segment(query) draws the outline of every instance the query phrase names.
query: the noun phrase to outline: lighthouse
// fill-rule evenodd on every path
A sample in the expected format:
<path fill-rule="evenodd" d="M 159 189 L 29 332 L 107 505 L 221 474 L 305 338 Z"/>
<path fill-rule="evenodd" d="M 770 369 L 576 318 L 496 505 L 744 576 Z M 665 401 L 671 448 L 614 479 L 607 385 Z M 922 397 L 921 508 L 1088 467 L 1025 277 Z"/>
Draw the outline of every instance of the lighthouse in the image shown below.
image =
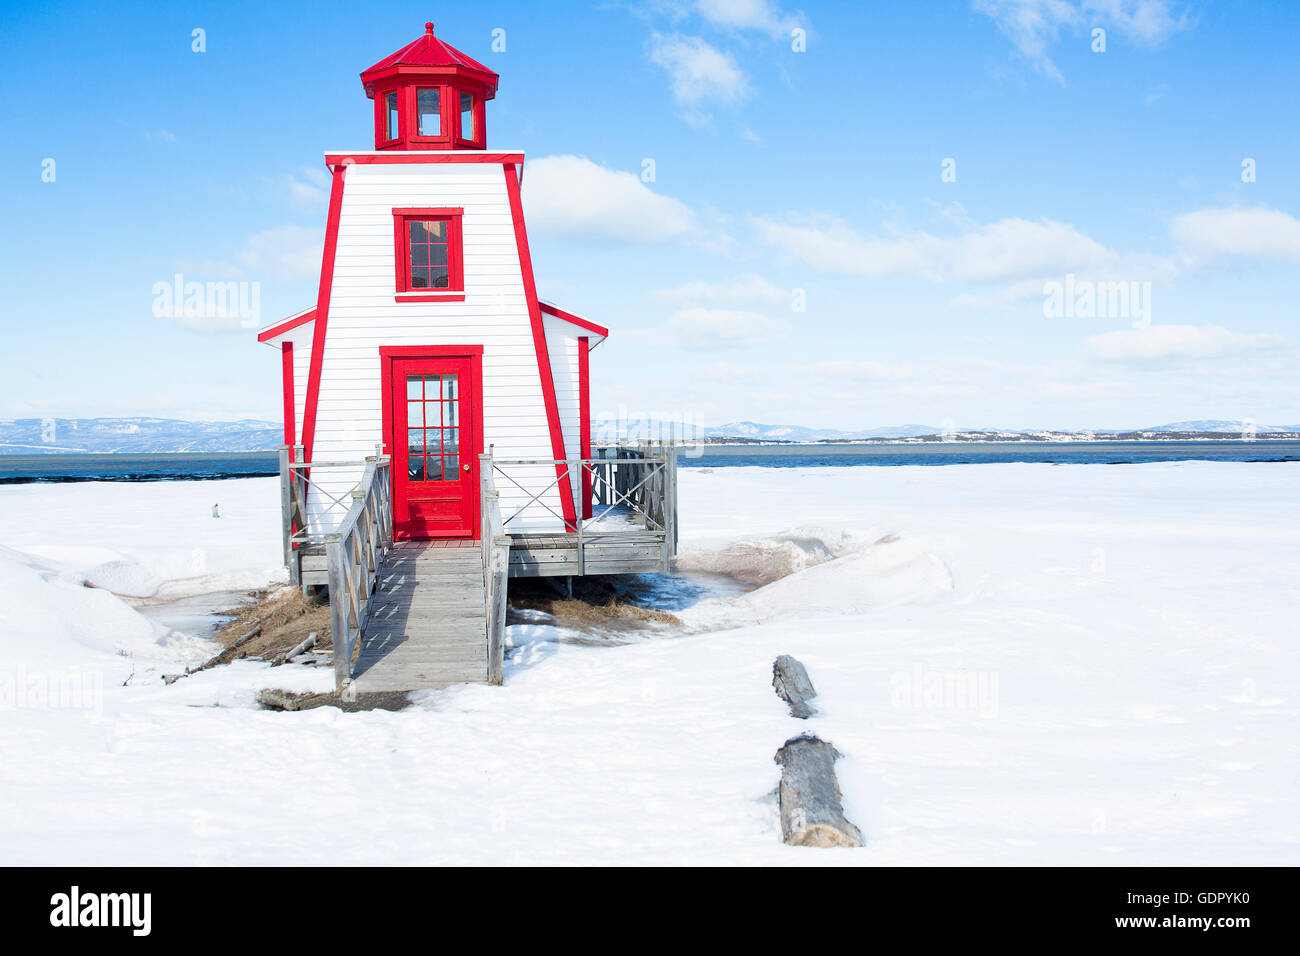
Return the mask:
<path fill-rule="evenodd" d="M 336 684 L 339 690 L 404 691 L 467 681 L 502 682 L 509 578 L 667 572 L 676 553 L 676 457 L 672 447 L 648 443 L 591 449 L 589 354 L 609 336 L 607 328 L 539 297 L 522 204 L 524 152 L 488 146 L 488 104 L 497 96 L 499 75 L 442 40 L 428 22 L 422 35 L 360 74 L 373 119 L 373 149 L 324 151 L 331 187 L 316 304 L 259 332 L 257 339 L 279 351 L 285 442 L 280 451 L 281 534 L 290 580 L 305 589 L 328 587 Z"/>
<path fill-rule="evenodd" d="M 442 40 L 428 22 L 422 35 L 361 73 L 362 90 L 373 106 L 373 149 L 324 151 L 331 186 L 316 304 L 259 332 L 258 339 L 281 352 L 285 445 L 299 450 L 295 461 L 310 464 L 303 521 L 318 535 L 329 534 L 344 517 L 368 456 L 390 457 L 393 536 L 398 541 L 476 539 L 480 532 L 480 455 L 486 451 L 517 461 L 516 476 L 499 491 L 502 510 L 517 515 L 513 530 L 568 531 L 591 513 L 590 480 L 566 463 L 590 458 L 589 353 L 609 336 L 607 328 L 539 298 L 521 199 L 526 158 L 521 150 L 489 147 L 488 105 L 498 94 L 499 74 Z"/>

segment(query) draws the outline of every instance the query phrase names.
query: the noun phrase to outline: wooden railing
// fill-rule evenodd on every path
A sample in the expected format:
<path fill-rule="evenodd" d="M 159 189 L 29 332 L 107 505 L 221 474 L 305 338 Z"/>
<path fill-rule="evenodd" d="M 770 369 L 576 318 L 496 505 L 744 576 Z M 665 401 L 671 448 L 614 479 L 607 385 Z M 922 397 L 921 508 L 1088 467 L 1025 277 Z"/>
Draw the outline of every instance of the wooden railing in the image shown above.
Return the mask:
<path fill-rule="evenodd" d="M 352 504 L 337 530 L 324 536 L 327 559 L 333 652 L 337 687 L 342 692 L 350 680 L 352 662 L 370 615 L 370 603 L 383 559 L 393 544 L 391 497 L 391 461 L 388 456 L 368 457 L 359 488 L 351 492 Z"/>
<path fill-rule="evenodd" d="M 583 573 L 586 541 L 621 536 L 637 529 L 651 533 L 663 543 L 662 571 L 667 572 L 677 549 L 677 465 L 675 444 L 642 442 L 635 446 L 622 445 L 599 449 L 600 456 L 584 459 L 494 459 L 490 453 L 483 456 L 482 473 L 502 478 L 501 487 L 514 490 L 516 502 L 502 524 L 505 534 L 522 534 L 530 509 L 539 508 L 577 536 L 579 574 Z M 591 518 L 583 517 L 586 507 L 580 507 L 575 519 L 569 520 L 549 502 L 553 492 L 568 496 L 573 472 L 580 475 L 579 505 L 590 488 Z M 620 523 L 604 523 L 611 516 Z M 548 477 L 537 479 L 539 469 Z M 526 469 L 532 473 L 526 477 L 521 474 Z"/>
<path fill-rule="evenodd" d="M 503 679 L 504 632 L 507 609 L 507 597 L 510 539 L 505 533 L 490 454 L 480 455 L 481 497 L 481 539 L 487 623 L 488 657 L 488 682 L 499 685 Z"/>

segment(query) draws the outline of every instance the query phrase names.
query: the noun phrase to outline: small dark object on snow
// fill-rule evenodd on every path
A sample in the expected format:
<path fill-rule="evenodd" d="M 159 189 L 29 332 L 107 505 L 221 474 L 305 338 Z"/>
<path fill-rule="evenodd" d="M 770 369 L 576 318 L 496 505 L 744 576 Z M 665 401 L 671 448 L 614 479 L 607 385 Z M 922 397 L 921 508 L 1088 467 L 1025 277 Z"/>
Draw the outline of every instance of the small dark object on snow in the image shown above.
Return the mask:
<path fill-rule="evenodd" d="M 788 655 L 781 655 L 775 660 L 773 670 L 773 685 L 778 695 L 789 704 L 792 715 L 798 718 L 807 719 L 815 714 L 816 710 L 809 702 L 817 693 L 802 663 Z"/>

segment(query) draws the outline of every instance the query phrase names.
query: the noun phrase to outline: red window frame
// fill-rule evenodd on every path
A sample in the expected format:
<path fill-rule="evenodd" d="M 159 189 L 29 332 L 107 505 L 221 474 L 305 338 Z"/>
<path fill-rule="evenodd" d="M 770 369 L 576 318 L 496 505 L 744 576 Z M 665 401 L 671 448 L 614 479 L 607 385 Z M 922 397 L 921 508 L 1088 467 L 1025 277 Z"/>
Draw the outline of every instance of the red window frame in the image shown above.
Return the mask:
<path fill-rule="evenodd" d="M 477 147 L 483 144 L 482 130 L 484 110 L 482 97 L 477 91 L 453 87 L 456 129 L 456 144 Z M 466 95 L 471 96 L 471 131 L 474 135 L 469 137 L 465 136 L 461 124 L 463 113 L 461 106 L 461 97 Z"/>
<path fill-rule="evenodd" d="M 406 88 L 412 119 L 412 127 L 407 138 L 410 148 L 416 149 L 425 148 L 447 148 L 452 141 L 451 127 L 447 109 L 450 88 L 445 84 L 434 82 L 421 83 L 417 82 Z M 439 112 L 440 132 L 433 136 L 420 135 L 419 129 L 418 90 L 437 90 L 439 95 Z"/>
<path fill-rule="evenodd" d="M 376 139 L 377 147 L 384 148 L 398 144 L 402 142 L 403 127 L 405 120 L 405 111 L 403 101 L 403 91 L 399 88 L 391 88 L 383 91 L 376 91 L 375 99 L 376 119 Z M 397 99 L 397 128 L 394 132 L 394 136 L 390 138 L 386 137 L 388 115 L 387 104 L 387 99 L 390 94 L 395 94 Z"/>
<path fill-rule="evenodd" d="M 424 302 L 465 301 L 463 259 L 463 237 L 462 222 L 464 210 L 459 207 L 393 208 L 396 279 L 396 302 Z M 410 282 L 410 251 L 408 223 L 414 220 L 439 220 L 447 223 L 448 270 L 448 288 L 444 290 L 426 289 L 412 289 Z"/>

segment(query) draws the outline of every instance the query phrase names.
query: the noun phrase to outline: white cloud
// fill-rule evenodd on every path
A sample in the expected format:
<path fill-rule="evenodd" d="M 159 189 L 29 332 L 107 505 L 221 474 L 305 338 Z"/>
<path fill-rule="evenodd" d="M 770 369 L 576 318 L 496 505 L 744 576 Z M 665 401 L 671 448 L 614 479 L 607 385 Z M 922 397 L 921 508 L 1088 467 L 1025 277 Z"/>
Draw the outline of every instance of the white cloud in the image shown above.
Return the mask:
<path fill-rule="evenodd" d="M 891 365 L 875 361 L 861 361 L 841 360 L 839 361 L 826 361 L 804 366 L 795 366 L 795 370 L 811 373 L 819 378 L 826 377 L 856 381 L 896 381 L 911 377 L 913 373 L 910 367 Z"/>
<path fill-rule="evenodd" d="M 227 258 L 207 258 L 176 261 L 173 267 L 188 279 L 207 282 L 221 280 L 291 281 L 318 276 L 322 258 L 323 229 L 289 225 L 283 225 L 258 232 L 249 238 L 244 245 Z"/>
<path fill-rule="evenodd" d="M 935 280 L 995 281 L 1061 273 L 1093 266 L 1113 258 L 1112 252 L 1066 223 L 1045 219 L 1034 222 L 1014 217 L 971 229 L 955 236 L 938 236 L 922 231 L 896 237 L 863 236 L 836 218 L 823 218 L 796 222 L 759 218 L 753 220 L 759 238 L 821 271 L 867 277 L 910 276 Z"/>
<path fill-rule="evenodd" d="M 298 174 L 292 174 L 287 177 L 290 197 L 293 201 L 301 205 L 312 207 L 322 206 L 326 201 L 331 183 L 330 177 L 324 170 L 305 166 L 300 168 Z"/>
<path fill-rule="evenodd" d="M 320 228 L 285 225 L 262 231 L 250 237 L 245 248 L 236 253 L 235 260 L 251 278 L 261 280 L 271 279 L 290 280 L 317 276 L 322 262 L 323 232 Z"/>
<path fill-rule="evenodd" d="M 1143 328 L 1117 330 L 1088 337 L 1087 348 L 1090 357 L 1108 361 L 1148 361 L 1168 359 L 1198 359 L 1213 358 L 1241 352 L 1275 348 L 1285 344 L 1285 340 L 1277 335 L 1235 333 L 1219 326 L 1154 325 Z"/>
<path fill-rule="evenodd" d="M 1171 224 L 1171 234 L 1193 258 L 1212 258 L 1218 256 L 1242 256 L 1300 262 L 1300 220 L 1283 212 L 1264 207 L 1248 208 L 1227 207 L 1201 210 L 1176 217 Z"/>
<path fill-rule="evenodd" d="M 991 18 L 1020 54 L 1030 61 L 1039 72 L 1063 84 L 1065 79 L 1048 54 L 1064 29 L 1073 32 L 1100 27 L 1117 33 L 1147 47 L 1158 46 L 1173 33 L 1191 27 L 1191 18 L 1185 10 L 1175 15 L 1172 3 L 1165 0 L 1020 0 L 973 0 L 973 9 Z"/>
<path fill-rule="evenodd" d="M 750 303 L 787 304 L 791 301 L 792 289 L 779 287 L 760 275 L 750 273 L 736 276 L 719 282 L 693 281 L 672 289 L 659 290 L 652 293 L 654 298 L 685 306 L 691 305 L 724 306 Z"/>
<path fill-rule="evenodd" d="M 715 25 L 738 30 L 750 29 L 776 36 L 788 35 L 790 31 L 801 23 L 801 16 L 786 14 L 768 0 L 698 0 L 696 7 L 701 16 Z"/>
<path fill-rule="evenodd" d="M 610 169 L 579 156 L 561 155 L 532 160 L 527 164 L 523 194 L 526 216 L 530 226 L 564 236 L 631 243 L 652 243 L 673 240 L 696 230 L 696 218 L 690 209 L 679 200 L 656 193 L 632 173 Z"/>
<path fill-rule="evenodd" d="M 669 75 L 675 100 L 683 106 L 698 107 L 710 102 L 733 104 L 741 101 L 750 93 L 748 80 L 730 53 L 719 50 L 701 38 L 675 34 L 667 35 L 655 33 L 651 38 L 649 54 L 651 61 L 663 68 Z"/>
<path fill-rule="evenodd" d="M 686 350 L 712 350 L 765 344 L 784 335 L 788 328 L 786 323 L 749 311 L 694 308 L 679 311 L 665 324 L 663 331 L 670 342 Z"/>

